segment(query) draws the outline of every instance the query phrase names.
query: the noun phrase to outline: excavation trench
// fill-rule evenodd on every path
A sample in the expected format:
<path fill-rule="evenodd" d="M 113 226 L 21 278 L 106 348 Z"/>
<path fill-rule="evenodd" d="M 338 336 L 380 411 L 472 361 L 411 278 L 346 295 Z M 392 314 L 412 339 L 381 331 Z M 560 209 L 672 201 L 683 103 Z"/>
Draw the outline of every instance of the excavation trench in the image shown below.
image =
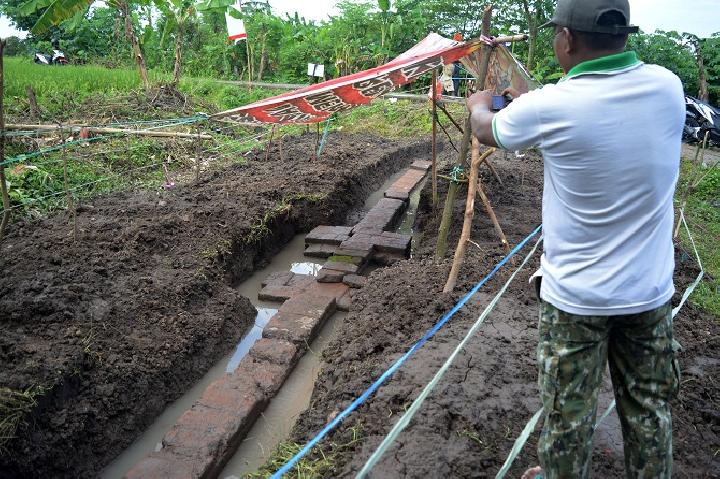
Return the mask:
<path fill-rule="evenodd" d="M 154 423 L 101 473 L 102 478 L 120 478 L 150 454 L 160 452 L 163 447 L 163 438 L 185 411 L 189 410 L 209 385 L 227 373 L 232 373 L 247 355 L 255 342 L 262 337 L 263 330 L 280 307 L 280 303 L 258 299 L 258 294 L 264 280 L 273 273 L 291 272 L 301 275 L 316 276 L 325 260 L 305 256 L 305 234 L 295 235 L 273 258 L 268 265 L 254 272 L 236 287 L 237 292 L 249 299 L 257 311 L 254 325 L 248 330 L 233 350 L 219 361 L 181 397 L 164 410 Z M 342 322 L 346 313 L 337 310 L 322 326 L 317 335 L 281 387 L 258 418 L 219 477 L 239 477 L 258 468 L 281 441 L 286 439 L 299 414 L 308 407 L 315 380 L 322 367 L 321 354 L 329 342 L 335 338 L 336 329 Z M 348 223 L 352 224 L 361 219 L 382 199 L 384 194 L 407 170 L 404 168 L 388 177 L 378 189 L 369 194 L 363 206 L 348 215 Z M 420 188 L 416 188 L 409 196 L 407 208 L 395 223 L 394 231 L 411 234 L 419 197 Z"/>

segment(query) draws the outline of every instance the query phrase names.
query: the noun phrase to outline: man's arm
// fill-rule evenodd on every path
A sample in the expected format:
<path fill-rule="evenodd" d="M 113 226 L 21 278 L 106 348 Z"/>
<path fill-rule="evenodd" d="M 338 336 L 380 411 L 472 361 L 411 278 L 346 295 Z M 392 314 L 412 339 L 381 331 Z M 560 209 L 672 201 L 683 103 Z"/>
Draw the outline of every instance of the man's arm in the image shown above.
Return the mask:
<path fill-rule="evenodd" d="M 492 127 L 492 123 L 495 113 L 491 110 L 492 104 L 492 93 L 489 91 L 482 91 L 474 94 L 467 99 L 467 107 L 470 113 L 470 120 L 472 132 L 478 139 L 482 143 L 489 146 L 494 147 L 498 146 L 494 138 Z"/>

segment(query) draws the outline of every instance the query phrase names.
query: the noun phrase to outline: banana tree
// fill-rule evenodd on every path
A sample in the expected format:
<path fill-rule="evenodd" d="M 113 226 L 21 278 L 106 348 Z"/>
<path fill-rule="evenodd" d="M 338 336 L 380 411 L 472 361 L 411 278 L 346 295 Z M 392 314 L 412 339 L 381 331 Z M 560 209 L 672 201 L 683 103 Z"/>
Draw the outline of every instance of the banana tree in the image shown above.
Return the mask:
<path fill-rule="evenodd" d="M 165 25 L 160 43 L 163 44 L 165 39 L 169 34 L 174 32 L 175 36 L 175 59 L 173 73 L 173 85 L 177 85 L 180 79 L 182 67 L 182 44 L 187 24 L 197 14 L 197 8 L 193 0 L 154 0 L 156 6 L 163 14 L 165 18 Z"/>
<path fill-rule="evenodd" d="M 40 35 L 46 32 L 52 27 L 67 21 L 72 21 L 76 22 L 84 18 L 88 10 L 95 0 L 29 0 L 19 7 L 27 14 L 42 11 L 42 13 L 30 31 L 35 35 Z M 134 0 L 132 5 L 126 0 L 108 0 L 105 2 L 109 7 L 117 9 L 124 22 L 125 34 L 133 49 L 133 56 L 137 65 L 144 88 L 148 89 L 150 85 L 144 58 L 134 26 L 133 19 L 133 7 L 140 4 L 147 5 L 147 0 Z"/>

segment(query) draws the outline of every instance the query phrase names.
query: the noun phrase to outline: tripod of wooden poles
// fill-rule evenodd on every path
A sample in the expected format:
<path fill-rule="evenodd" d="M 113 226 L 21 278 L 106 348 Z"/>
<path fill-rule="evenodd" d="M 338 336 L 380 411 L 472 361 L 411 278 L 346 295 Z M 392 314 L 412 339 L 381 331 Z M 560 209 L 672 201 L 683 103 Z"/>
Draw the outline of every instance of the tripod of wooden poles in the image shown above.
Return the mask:
<path fill-rule="evenodd" d="M 475 205 L 476 194 L 479 196 L 490 219 L 501 244 L 507 253 L 511 250 L 479 177 L 479 168 L 484 163 L 490 170 L 497 181 L 502 185 L 502 181 L 489 158 L 497 150 L 493 147 L 480 154 L 480 143 L 471 131 L 470 117 L 468 114 L 463 129 L 458 125 L 444 108 L 436 102 L 436 71 L 433 75 L 432 96 L 433 136 L 432 141 L 432 195 L 434 208 L 438 208 L 439 204 L 437 185 L 438 180 L 436 154 L 436 139 L 437 107 L 439 106 L 463 135 L 455 168 L 461 167 L 466 163 L 468 150 L 472 144 L 468 188 L 462 233 L 457 245 L 451 270 L 442 292 L 450 292 L 454 289 L 460 268 L 463 262 L 467 244 L 470 240 L 470 235 Z M 449 186 L 443 210 L 436 248 L 436 259 L 442 259 L 447 251 L 447 241 L 452 220 L 452 209 L 459 185 L 457 178 L 453 178 Z M 483 90 L 493 47 L 489 45 L 483 45 L 481 52 L 479 74 L 477 85 L 478 90 Z M 487 6 L 483 12 L 482 33 L 487 38 L 490 34 L 490 23 L 492 15 L 492 6 Z M 520 41 L 527 37 L 518 36 L 507 41 Z"/>

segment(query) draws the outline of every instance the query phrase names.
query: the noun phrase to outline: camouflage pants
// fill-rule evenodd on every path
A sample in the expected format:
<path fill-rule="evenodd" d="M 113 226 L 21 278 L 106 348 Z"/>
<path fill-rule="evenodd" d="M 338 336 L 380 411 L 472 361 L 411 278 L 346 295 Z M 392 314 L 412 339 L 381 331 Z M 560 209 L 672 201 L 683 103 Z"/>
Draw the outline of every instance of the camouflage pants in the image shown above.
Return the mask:
<path fill-rule="evenodd" d="M 679 378 L 677 363 L 674 359 L 671 308 L 669 304 L 654 310 L 638 314 L 619 316 L 583 316 L 566 313 L 541 300 L 538 350 L 539 384 L 546 417 L 538 446 L 538 452 L 545 479 L 570 478 L 588 478 L 592 451 L 592 438 L 597 412 L 598 392 L 608 361 L 623 434 L 626 474 L 628 478 L 670 478 L 672 469 L 672 425 L 669 401 L 677 393 Z"/>

